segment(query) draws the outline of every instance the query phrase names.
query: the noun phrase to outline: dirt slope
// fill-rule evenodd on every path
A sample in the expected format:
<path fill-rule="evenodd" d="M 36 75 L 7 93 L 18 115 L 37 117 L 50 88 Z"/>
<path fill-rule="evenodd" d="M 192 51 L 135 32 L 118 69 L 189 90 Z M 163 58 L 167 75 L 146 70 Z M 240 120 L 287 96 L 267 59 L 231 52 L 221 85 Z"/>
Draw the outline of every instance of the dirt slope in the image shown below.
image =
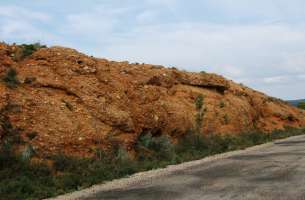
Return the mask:
<path fill-rule="evenodd" d="M 236 133 L 251 130 L 255 128 L 266 132 L 276 129 L 281 129 L 287 126 L 298 127 L 305 126 L 305 116 L 304 112 L 281 101 L 235 83 L 215 74 L 201 73 L 191 73 L 154 65 L 140 64 L 130 64 L 126 62 L 114 62 L 87 56 L 72 49 L 60 47 L 44 48 L 39 50 L 32 55 L 24 59 L 16 59 L 19 47 L 0 44 L 0 76 L 4 77 L 9 68 L 15 68 L 21 83 L 17 88 L 13 89 L 6 86 L 4 81 L 0 82 L 0 108 L 4 108 L 8 104 L 15 108 L 5 114 L 14 127 L 19 129 L 22 139 L 31 144 L 38 153 L 45 154 L 59 152 L 75 155 L 89 155 L 97 148 L 107 145 L 109 138 L 115 138 L 128 149 L 132 149 L 135 140 L 141 133 L 168 134 L 174 139 L 182 135 L 188 130 L 198 125 L 198 111 L 195 104 L 196 98 L 200 95 L 204 95 L 204 101 L 201 130 L 203 134 L 212 133 Z M 0 126 L 0 136 L 1 140 L 6 137 L 5 132 Z M 32 132 L 36 137 L 28 139 Z"/>

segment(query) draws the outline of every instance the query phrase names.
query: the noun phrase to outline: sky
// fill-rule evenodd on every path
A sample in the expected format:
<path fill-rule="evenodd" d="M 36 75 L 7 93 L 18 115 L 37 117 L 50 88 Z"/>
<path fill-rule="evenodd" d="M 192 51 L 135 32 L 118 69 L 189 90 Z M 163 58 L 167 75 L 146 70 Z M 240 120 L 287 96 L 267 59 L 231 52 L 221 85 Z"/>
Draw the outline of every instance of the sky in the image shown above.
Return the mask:
<path fill-rule="evenodd" d="M 156 64 L 196 72 L 203 71 L 220 74 L 227 78 L 264 92 L 269 95 L 287 100 L 305 98 L 305 0 L 158 0 L 30 0 L 0 0 L 0 40 L 9 43 L 25 43 L 40 42 L 49 46 L 58 45 L 74 48 L 86 54 L 118 61 L 125 61 Z"/>

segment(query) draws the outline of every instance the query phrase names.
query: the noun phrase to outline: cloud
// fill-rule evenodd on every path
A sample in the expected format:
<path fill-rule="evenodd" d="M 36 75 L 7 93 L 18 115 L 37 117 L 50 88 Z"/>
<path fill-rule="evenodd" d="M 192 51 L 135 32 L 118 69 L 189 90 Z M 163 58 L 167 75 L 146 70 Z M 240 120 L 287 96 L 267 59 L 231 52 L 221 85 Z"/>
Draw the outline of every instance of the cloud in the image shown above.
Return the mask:
<path fill-rule="evenodd" d="M 301 74 L 296 76 L 298 77 L 296 78 L 303 80 L 305 80 L 305 74 Z"/>
<path fill-rule="evenodd" d="M 50 20 L 51 18 L 50 16 L 44 13 L 40 12 L 36 12 L 25 9 L 21 7 L 13 6 L 0 6 L 0 16 L 3 17 L 7 17 L 7 18 L 19 20 L 24 19 L 28 19 L 42 21 L 46 22 Z"/>
<path fill-rule="evenodd" d="M 140 2 L 135 0 L 117 1 L 97 1 L 90 4 L 75 0 L 73 5 L 63 11 L 59 6 L 59 1 L 53 0 L 51 12 L 40 4 L 39 10 L 24 5 L 38 5 L 32 0 L 22 6 L 0 6 L 0 38 L 12 41 L 16 40 L 24 42 L 36 40 L 70 46 L 90 54 L 115 60 L 128 60 L 132 62 L 141 62 L 159 64 L 169 66 L 174 66 L 191 71 L 207 71 L 221 74 L 229 78 L 243 83 L 272 95 L 284 98 L 301 98 L 305 87 L 304 79 L 305 69 L 305 11 L 305 0 L 292 0 L 288 3 L 284 0 L 275 1 L 271 0 L 217 0 L 198 1 L 190 3 L 180 0 L 145 0 Z M 60 9 L 60 15 L 56 15 L 56 9 Z M 291 89 L 298 86 L 298 89 Z"/>
<path fill-rule="evenodd" d="M 164 6 L 172 7 L 179 1 L 175 0 L 144 0 L 144 2 L 150 5 L 153 5 Z"/>
<path fill-rule="evenodd" d="M 287 82 L 288 82 L 290 77 L 284 76 L 276 76 L 272 77 L 269 77 L 263 78 L 263 81 L 268 84 L 283 84 Z"/>
<path fill-rule="evenodd" d="M 55 39 L 54 38 L 51 33 L 41 30 L 38 26 L 39 23 L 41 25 L 51 21 L 51 16 L 47 14 L 41 12 L 37 12 L 25 9 L 20 7 L 14 6 L 0 6 L 0 39 L 4 39 L 10 41 L 18 42 L 19 41 L 27 42 L 44 40 L 51 40 L 51 38 Z"/>
<path fill-rule="evenodd" d="M 169 65 L 173 65 L 184 68 L 185 67 L 194 71 L 200 71 L 202 67 L 221 73 L 224 71 L 230 72 L 237 78 L 245 71 L 251 72 L 254 75 L 262 75 L 271 73 L 275 70 L 280 70 L 284 72 L 296 57 L 300 58 L 298 67 L 293 67 L 292 71 L 296 71 L 304 66 L 301 55 L 302 44 L 305 40 L 304 30 L 291 30 L 286 24 L 278 25 L 238 25 L 234 26 L 207 24 L 200 23 L 194 24 L 186 23 L 188 24 L 169 24 L 157 26 L 141 26 L 122 36 L 118 42 L 112 41 L 111 45 L 108 47 L 107 56 L 116 59 L 128 59 L 137 60 Z"/>
<path fill-rule="evenodd" d="M 288 21 L 292 22 L 292 20 L 297 21 L 301 21 L 304 19 L 305 15 L 304 11 L 305 7 L 305 2 L 302 0 L 292 0 L 288 2 L 285 0 L 276 0 L 278 1 L 270 0 L 220 0 L 214 1 L 216 0 L 209 0 L 205 2 L 209 7 L 211 9 L 220 14 L 228 17 L 228 19 L 235 20 L 241 20 L 245 19 L 248 21 L 259 21 L 263 22 L 274 21 L 282 21 L 286 22 Z"/>
<path fill-rule="evenodd" d="M 149 10 L 145 11 L 136 16 L 136 18 L 137 22 L 141 24 L 145 24 L 153 22 L 158 18 L 159 14 L 157 11 L 153 10 Z"/>

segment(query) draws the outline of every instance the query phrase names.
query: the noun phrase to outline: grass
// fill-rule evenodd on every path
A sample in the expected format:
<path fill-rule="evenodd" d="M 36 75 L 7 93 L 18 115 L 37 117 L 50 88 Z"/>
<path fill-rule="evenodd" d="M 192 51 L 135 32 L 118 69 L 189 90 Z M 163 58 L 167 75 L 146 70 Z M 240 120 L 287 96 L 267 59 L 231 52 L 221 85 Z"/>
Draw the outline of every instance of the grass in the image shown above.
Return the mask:
<path fill-rule="evenodd" d="M 117 146 L 107 152 L 100 150 L 96 152 L 96 157 L 83 159 L 69 157 L 63 154 L 55 155 L 50 158 L 54 163 L 52 168 L 40 162 L 34 163 L 22 158 L 22 156 L 14 154 L 12 150 L 14 146 L 9 141 L 2 144 L 0 151 L 0 200 L 33 200 L 46 198 L 73 191 L 82 189 L 98 183 L 123 177 L 130 175 L 134 173 L 164 167 L 170 164 L 176 164 L 187 161 L 198 159 L 215 154 L 244 148 L 278 139 L 296 135 L 304 134 L 304 129 L 288 129 L 284 131 L 275 131 L 269 134 L 265 134 L 258 132 L 252 132 L 235 135 L 208 135 L 204 136 L 197 134 L 191 130 L 175 144 L 172 143 L 169 137 L 165 136 L 154 137 L 150 134 L 142 135 L 138 138 L 137 144 L 135 145 L 136 157 L 132 160 L 125 150 Z"/>

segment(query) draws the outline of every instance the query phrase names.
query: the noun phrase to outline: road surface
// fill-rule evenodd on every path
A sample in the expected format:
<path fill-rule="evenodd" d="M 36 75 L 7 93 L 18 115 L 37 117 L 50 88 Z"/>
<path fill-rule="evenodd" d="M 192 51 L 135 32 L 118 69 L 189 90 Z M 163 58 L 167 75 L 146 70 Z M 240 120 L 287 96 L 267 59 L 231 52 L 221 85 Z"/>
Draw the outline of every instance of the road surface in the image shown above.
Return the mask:
<path fill-rule="evenodd" d="M 305 136 L 297 136 L 270 144 L 244 151 L 240 151 L 224 157 L 225 158 L 214 159 L 182 169 L 174 170 L 170 173 L 161 176 L 145 178 L 139 182 L 130 182 L 124 187 L 99 191 L 98 190 L 79 199 L 84 200 L 202 200 L 228 200 L 232 199 L 237 200 L 305 200 Z"/>

